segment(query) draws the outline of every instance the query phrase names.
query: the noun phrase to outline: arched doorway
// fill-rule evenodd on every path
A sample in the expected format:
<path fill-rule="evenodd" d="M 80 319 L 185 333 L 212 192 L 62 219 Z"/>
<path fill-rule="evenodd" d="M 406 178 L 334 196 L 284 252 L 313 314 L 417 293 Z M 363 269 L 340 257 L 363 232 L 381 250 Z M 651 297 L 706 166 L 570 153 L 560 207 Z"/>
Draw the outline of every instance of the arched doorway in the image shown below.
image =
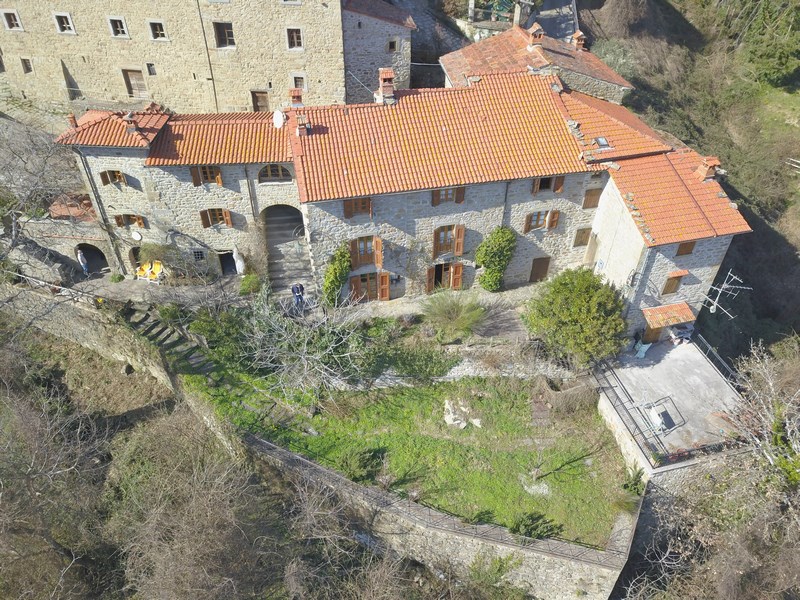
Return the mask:
<path fill-rule="evenodd" d="M 313 288 L 311 266 L 302 213 L 295 207 L 280 204 L 268 207 L 262 211 L 261 216 L 268 255 L 267 263 L 270 282 L 273 290 L 278 293 L 287 293 L 294 282 L 302 283 L 309 293 Z"/>
<path fill-rule="evenodd" d="M 102 251 L 94 245 L 83 243 L 77 245 L 76 250 L 76 257 L 77 255 L 77 250 L 81 250 L 86 258 L 88 263 L 88 268 L 90 273 L 95 273 L 106 272 L 110 270 L 107 259 Z"/>

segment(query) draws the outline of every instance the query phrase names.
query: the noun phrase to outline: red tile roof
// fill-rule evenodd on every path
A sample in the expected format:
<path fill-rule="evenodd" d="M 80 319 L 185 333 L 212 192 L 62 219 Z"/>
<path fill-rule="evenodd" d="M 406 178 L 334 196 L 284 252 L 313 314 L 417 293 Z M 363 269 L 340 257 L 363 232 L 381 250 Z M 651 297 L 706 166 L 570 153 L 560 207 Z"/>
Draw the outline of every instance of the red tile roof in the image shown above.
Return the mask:
<path fill-rule="evenodd" d="M 411 29 L 417 29 L 416 25 L 410 13 L 381 0 L 346 0 L 342 9 L 392 23 Z"/>
<path fill-rule="evenodd" d="M 182 115 L 174 115 L 163 129 L 153 145 L 146 162 L 147 166 L 158 166 L 290 162 L 292 158 L 288 142 L 287 128 L 276 129 L 273 124 L 273 114 L 260 112 Z"/>
<path fill-rule="evenodd" d="M 530 35 L 519 26 L 514 26 L 509 30 L 440 57 L 440 62 L 453 86 L 460 87 L 468 85 L 467 76 L 484 74 L 494 72 L 525 71 L 530 67 L 537 69 L 551 65 L 623 87 L 632 88 L 633 86 L 589 51 L 582 49 L 577 49 L 572 45 L 544 36 L 536 42 L 542 45 L 529 50 Z"/>
<path fill-rule="evenodd" d="M 642 309 L 646 321 L 649 327 L 654 329 L 684 323 L 694 322 L 696 318 L 690 306 L 685 302 L 678 303 L 649 308 Z"/>
<path fill-rule="evenodd" d="M 365 196 L 586 171 L 591 170 L 579 159 L 580 147 L 567 125 L 558 93 L 551 88 L 560 84 L 558 78 L 516 73 L 493 75 L 468 88 L 405 91 L 396 93 L 397 103 L 391 107 L 378 104 L 303 108 L 293 112 L 307 116 L 313 128 L 311 136 L 303 137 L 291 136 L 302 202 L 361 196 Z"/>
<path fill-rule="evenodd" d="M 67 131 L 58 137 L 55 142 L 70 145 L 93 146 L 132 147 L 148 148 L 170 117 L 160 107 L 151 106 L 148 110 L 131 113 L 133 122 L 137 125 L 137 130 L 133 132 L 128 132 L 129 123 L 124 120 L 128 113 L 120 112 L 89 110 L 77 121 L 78 127 Z"/>
<path fill-rule="evenodd" d="M 681 270 L 676 270 L 669 273 L 667 276 L 671 278 L 676 277 L 681 277 L 685 276 L 689 274 L 689 271 L 686 269 L 679 269 Z"/>

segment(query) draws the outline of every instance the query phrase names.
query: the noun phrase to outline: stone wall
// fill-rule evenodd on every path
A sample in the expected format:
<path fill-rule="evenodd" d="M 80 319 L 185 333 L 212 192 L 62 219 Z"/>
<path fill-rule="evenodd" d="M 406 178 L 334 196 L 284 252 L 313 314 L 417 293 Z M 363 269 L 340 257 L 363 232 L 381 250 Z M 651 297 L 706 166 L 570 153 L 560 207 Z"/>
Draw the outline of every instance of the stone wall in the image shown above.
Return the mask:
<path fill-rule="evenodd" d="M 378 89 L 378 69 L 388 67 L 394 68 L 396 89 L 405 89 L 410 86 L 411 32 L 409 28 L 379 19 L 345 10 L 342 14 L 344 33 L 344 63 L 346 72 L 347 92 L 347 103 L 370 103 L 374 101 L 373 93 Z M 394 41 L 397 49 L 390 52 L 389 41 Z"/>
<path fill-rule="evenodd" d="M 599 98 L 607 100 L 614 103 L 621 104 L 625 96 L 633 88 L 628 88 L 572 71 L 565 69 L 558 69 L 557 73 L 568 88 Z"/>
<path fill-rule="evenodd" d="M 142 71 L 149 97 L 178 112 L 204 112 L 253 110 L 251 90 L 267 93 L 271 110 L 287 103 L 286 90 L 294 86 L 294 77 L 305 77 L 304 101 L 309 104 L 343 103 L 345 99 L 344 59 L 340 3 L 270 0 L 199 1 L 181 0 L 161 4 L 138 0 L 107 0 L 100 5 L 95 0 L 63 0 L 56 6 L 43 0 L 10 0 L 3 8 L 17 9 L 24 31 L 0 30 L 0 39 L 9 85 L 16 96 L 64 106 L 70 98 L 67 87 L 78 88 L 72 95 L 100 101 L 130 103 L 122 70 Z M 214 22 L 232 22 L 235 44 L 234 48 L 217 48 Z M 58 33 L 53 10 L 70 14 L 75 33 Z M 302 29 L 303 49 L 288 49 L 286 28 Z M 128 36 L 112 37 L 108 17 L 124 19 Z M 157 21 L 163 24 L 167 39 L 151 40 L 150 21 Z M 23 74 L 19 59 L 28 58 L 33 62 L 33 73 Z"/>

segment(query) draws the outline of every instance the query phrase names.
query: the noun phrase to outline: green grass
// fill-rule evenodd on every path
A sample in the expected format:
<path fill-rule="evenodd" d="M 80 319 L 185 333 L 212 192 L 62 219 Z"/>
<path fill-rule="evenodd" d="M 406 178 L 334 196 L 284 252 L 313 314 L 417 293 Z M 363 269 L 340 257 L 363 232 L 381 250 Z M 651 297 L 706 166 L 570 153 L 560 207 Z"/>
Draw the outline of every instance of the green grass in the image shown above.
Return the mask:
<path fill-rule="evenodd" d="M 630 497 L 621 488 L 626 476 L 623 462 L 611 437 L 595 411 L 555 421 L 547 428 L 532 427 L 529 398 L 533 384 L 511 379 L 467 379 L 460 382 L 399 389 L 369 394 L 352 394 L 339 400 L 336 406 L 309 420 L 319 436 L 308 436 L 291 429 L 272 432 L 279 442 L 347 473 L 355 452 L 382 457 L 395 481 L 391 488 L 402 493 L 417 489 L 422 502 L 468 519 L 483 514 L 483 519 L 508 527 L 523 513 L 541 513 L 562 527 L 563 538 L 594 545 L 604 545 L 618 512 Z M 447 426 L 443 420 L 444 398 L 467 400 L 475 415 L 482 419 L 482 429 L 470 426 L 461 431 Z M 548 484 L 550 495 L 531 495 L 524 490 L 520 479 L 533 470 L 538 459 L 537 444 L 544 448 L 542 458 L 540 482 Z M 367 481 L 378 474 L 374 469 Z"/>

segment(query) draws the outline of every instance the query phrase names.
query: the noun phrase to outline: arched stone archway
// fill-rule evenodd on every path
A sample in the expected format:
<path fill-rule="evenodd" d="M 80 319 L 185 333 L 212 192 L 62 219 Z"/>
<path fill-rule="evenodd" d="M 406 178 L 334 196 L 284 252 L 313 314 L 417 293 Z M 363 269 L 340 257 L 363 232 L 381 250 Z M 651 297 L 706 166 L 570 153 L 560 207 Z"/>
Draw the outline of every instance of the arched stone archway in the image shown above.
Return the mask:
<path fill-rule="evenodd" d="M 312 291 L 313 281 L 310 259 L 305 233 L 304 221 L 301 211 L 292 206 L 281 204 L 266 207 L 260 214 L 262 221 L 268 255 L 268 269 L 270 282 L 273 290 L 278 293 L 287 292 L 294 282 L 302 283 L 308 292 Z"/>
<path fill-rule="evenodd" d="M 88 268 L 90 273 L 94 273 L 109 272 L 109 264 L 104 253 L 96 246 L 85 243 L 81 243 L 76 246 L 75 251 L 76 257 L 77 259 L 77 250 L 81 250 L 86 258 L 88 263 Z"/>

